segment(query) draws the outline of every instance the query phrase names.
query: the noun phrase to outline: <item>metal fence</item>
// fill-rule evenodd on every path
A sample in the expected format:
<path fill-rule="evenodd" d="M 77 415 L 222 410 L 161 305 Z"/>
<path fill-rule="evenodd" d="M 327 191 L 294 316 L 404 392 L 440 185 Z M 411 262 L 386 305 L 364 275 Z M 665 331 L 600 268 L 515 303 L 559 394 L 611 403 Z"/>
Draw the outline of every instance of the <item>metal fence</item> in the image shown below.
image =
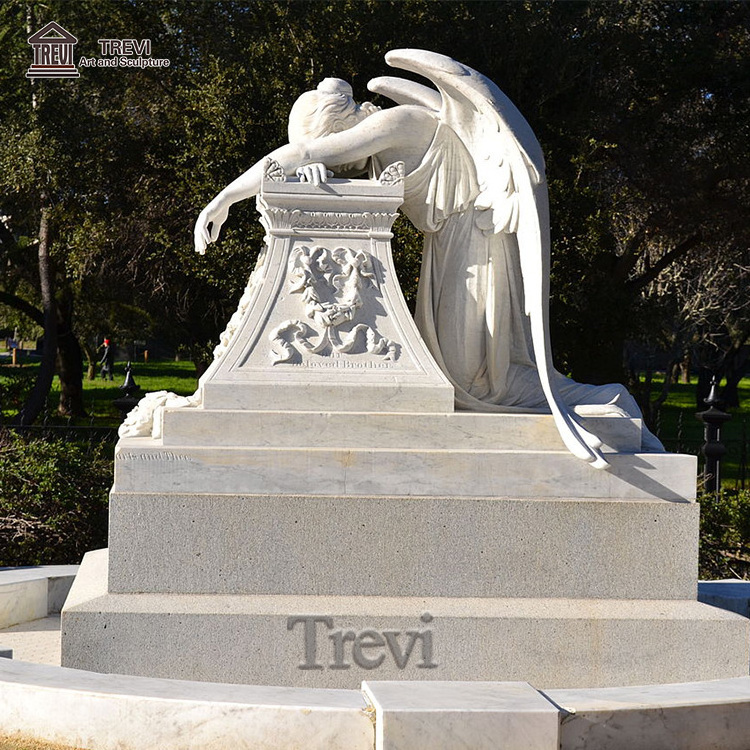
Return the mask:
<path fill-rule="evenodd" d="M 735 489 L 743 489 L 750 488 L 750 477 L 748 477 L 748 417 L 742 417 L 740 421 L 739 437 L 736 430 L 732 430 L 734 436 L 730 437 L 726 436 L 728 431 L 724 430 L 721 441 L 727 450 L 722 459 L 723 486 Z M 665 426 L 662 422 L 661 413 L 657 412 L 654 422 L 654 432 L 664 445 L 667 451 L 695 455 L 699 457 L 699 477 L 703 474 L 705 460 L 701 450 L 705 441 L 687 433 L 695 431 L 686 429 L 684 412 L 679 413 L 676 425 Z"/>

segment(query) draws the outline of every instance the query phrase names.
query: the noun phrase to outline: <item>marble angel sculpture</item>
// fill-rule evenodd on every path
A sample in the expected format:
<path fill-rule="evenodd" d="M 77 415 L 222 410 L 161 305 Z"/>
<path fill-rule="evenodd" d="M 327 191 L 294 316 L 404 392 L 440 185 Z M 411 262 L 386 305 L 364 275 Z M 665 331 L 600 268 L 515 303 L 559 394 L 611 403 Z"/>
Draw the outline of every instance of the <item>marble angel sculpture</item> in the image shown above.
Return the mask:
<path fill-rule="evenodd" d="M 458 409 L 489 412 L 551 412 L 567 449 L 596 468 L 607 467 L 598 438 L 578 424 L 575 413 L 641 417 L 635 401 L 622 385 L 595 386 L 580 384 L 556 372 L 552 363 L 548 318 L 550 243 L 547 189 L 542 151 L 529 125 L 509 99 L 488 78 L 446 56 L 422 50 L 395 50 L 386 55 L 387 64 L 420 74 L 431 81 L 436 89 L 399 78 L 386 77 L 371 80 L 368 89 L 391 98 L 398 106 L 381 110 L 369 103 L 356 104 L 348 83 L 331 77 L 297 99 L 289 115 L 289 143 L 269 154 L 287 172 L 319 185 L 330 177 L 377 176 L 384 166 L 400 160 L 405 164 L 405 197 L 402 210 L 425 237 L 415 322 L 434 357 L 453 385 Z M 217 238 L 231 205 L 259 193 L 265 160 L 261 160 L 219 193 L 201 213 L 195 227 L 195 247 L 200 254 Z M 657 439 L 644 429 L 644 450 L 663 450 Z"/>

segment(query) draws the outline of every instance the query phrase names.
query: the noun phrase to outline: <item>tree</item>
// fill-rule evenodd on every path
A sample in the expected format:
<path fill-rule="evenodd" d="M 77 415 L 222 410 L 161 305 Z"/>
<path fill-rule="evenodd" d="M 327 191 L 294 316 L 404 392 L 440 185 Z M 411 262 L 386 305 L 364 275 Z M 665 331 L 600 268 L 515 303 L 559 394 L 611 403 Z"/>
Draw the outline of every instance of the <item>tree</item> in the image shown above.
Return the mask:
<path fill-rule="evenodd" d="M 670 362 L 660 403 L 664 400 L 670 383 L 675 382 L 687 359 L 701 374 L 697 396 L 697 409 L 705 408 L 703 400 L 707 397 L 712 376 L 726 377 L 727 381 L 722 396 L 727 406 L 739 406 L 737 387 L 747 367 L 747 343 L 750 338 L 750 297 L 747 292 L 750 281 L 749 255 L 729 243 L 720 249 L 710 264 L 702 257 L 689 256 L 665 269 L 649 286 L 648 299 L 664 308 L 653 317 L 661 323 L 654 331 L 662 350 L 670 352 Z"/>
<path fill-rule="evenodd" d="M 565 152 L 574 156 L 566 163 L 553 162 L 555 205 L 563 207 L 555 257 L 556 305 L 565 363 L 578 375 L 595 379 L 613 376 L 621 360 L 622 343 L 625 338 L 652 339 L 660 317 L 655 315 L 654 282 L 659 279 L 660 298 L 676 296 L 678 290 L 669 284 L 669 270 L 678 266 L 698 281 L 723 257 L 747 256 L 749 222 L 741 208 L 747 201 L 748 140 L 742 124 L 748 122 L 750 91 L 743 68 L 750 41 L 747 4 L 640 3 L 636 4 L 590 4 L 586 14 L 590 22 L 579 29 L 580 38 L 599 51 L 596 70 L 582 66 L 587 81 L 586 96 L 576 96 L 572 107 L 583 101 L 587 110 L 565 120 Z"/>
<path fill-rule="evenodd" d="M 697 280 L 721 252 L 737 256 L 748 244 L 746 165 L 748 161 L 748 84 L 743 70 L 748 51 L 749 6 L 743 3 L 599 2 L 436 3 L 425 0 L 316 2 L 125 2 L 121 0 L 52 1 L 6 4 L 0 12 L 0 37 L 10 56 L 0 75 L 0 214 L 10 217 L 0 245 L 0 256 L 9 273 L 0 282 L 1 302 L 43 314 L 39 256 L 44 196 L 49 200 L 47 253 L 61 359 L 80 362 L 80 351 L 65 344 L 93 336 L 101 325 L 152 326 L 155 333 L 202 356 L 231 314 L 263 240 L 251 205 L 234 208 L 219 244 L 205 258 L 193 255 L 191 227 L 203 204 L 254 161 L 285 140 L 287 111 L 298 94 L 330 74 L 350 79 L 361 98 L 368 79 L 384 73 L 383 52 L 395 47 L 425 47 L 460 59 L 495 80 L 531 122 L 546 154 L 552 206 L 553 254 L 553 342 L 559 368 L 589 382 L 623 379 L 622 344 L 629 339 L 654 340 L 654 329 L 667 330 L 667 315 L 683 313 L 663 300 L 678 298 L 669 271 L 679 264 Z M 53 19 L 79 36 L 78 55 L 99 56 L 97 38 L 151 38 L 153 55 L 171 59 L 169 69 L 86 68 L 79 79 L 39 82 L 35 111 L 25 73 L 30 57 L 25 26 L 29 7 L 37 25 Z M 395 259 L 407 296 L 414 296 L 420 241 L 406 222 L 398 222 Z M 80 381 L 79 369 L 57 362 L 65 390 Z M 62 411 L 76 411 L 75 397 L 63 397 Z"/>

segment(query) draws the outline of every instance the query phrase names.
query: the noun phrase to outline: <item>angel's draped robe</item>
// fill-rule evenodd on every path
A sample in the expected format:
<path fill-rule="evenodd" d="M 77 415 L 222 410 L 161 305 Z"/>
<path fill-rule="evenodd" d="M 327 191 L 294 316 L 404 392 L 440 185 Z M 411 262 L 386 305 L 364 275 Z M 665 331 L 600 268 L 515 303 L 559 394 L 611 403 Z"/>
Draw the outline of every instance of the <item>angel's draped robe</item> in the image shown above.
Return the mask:
<path fill-rule="evenodd" d="M 535 363 L 529 321 L 524 311 L 524 297 L 518 245 L 515 234 L 484 232 L 476 223 L 479 210 L 474 203 L 480 191 L 472 158 L 452 128 L 439 122 L 431 144 L 418 168 L 405 176 L 405 197 L 402 209 L 425 238 L 416 309 L 416 323 L 434 358 L 455 388 L 456 407 L 473 411 L 522 412 L 550 412 Z M 554 372 L 555 385 L 568 406 L 613 404 L 612 412 L 638 417 L 642 416 L 634 399 L 621 384 L 595 386 L 578 383 Z M 657 439 L 643 433 L 652 450 L 661 448 Z"/>

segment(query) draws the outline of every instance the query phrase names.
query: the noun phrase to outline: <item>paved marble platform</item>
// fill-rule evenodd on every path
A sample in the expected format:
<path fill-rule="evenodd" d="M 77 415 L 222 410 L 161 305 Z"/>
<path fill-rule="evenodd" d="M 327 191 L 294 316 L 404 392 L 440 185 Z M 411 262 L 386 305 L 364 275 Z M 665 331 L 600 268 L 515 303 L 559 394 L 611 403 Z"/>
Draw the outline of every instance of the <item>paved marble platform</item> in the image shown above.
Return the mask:
<path fill-rule="evenodd" d="M 367 681 L 357 690 L 330 690 L 236 685 L 99 674 L 0 659 L 0 725 L 5 733 L 94 750 L 183 750 L 187 747 L 216 750 L 228 747 L 251 747 L 255 750 L 442 750 L 488 749 L 519 750 L 696 750 L 746 750 L 750 727 L 750 677 L 682 684 L 543 691 L 524 683 L 472 683 Z"/>
<path fill-rule="evenodd" d="M 54 565 L 7 568 L 0 568 L 0 630 L 21 623 L 45 617 L 49 614 L 60 612 L 78 569 L 78 565 Z"/>
<path fill-rule="evenodd" d="M 59 613 L 22 623 L 0 630 L 0 656 L 5 648 L 8 652 L 6 656 L 15 660 L 60 667 L 61 661 L 61 618 Z"/>
<path fill-rule="evenodd" d="M 77 565 L 52 565 L 6 568 L 0 568 L 0 658 L 28 659 L 41 663 L 60 665 L 60 612 L 79 568 Z"/>

